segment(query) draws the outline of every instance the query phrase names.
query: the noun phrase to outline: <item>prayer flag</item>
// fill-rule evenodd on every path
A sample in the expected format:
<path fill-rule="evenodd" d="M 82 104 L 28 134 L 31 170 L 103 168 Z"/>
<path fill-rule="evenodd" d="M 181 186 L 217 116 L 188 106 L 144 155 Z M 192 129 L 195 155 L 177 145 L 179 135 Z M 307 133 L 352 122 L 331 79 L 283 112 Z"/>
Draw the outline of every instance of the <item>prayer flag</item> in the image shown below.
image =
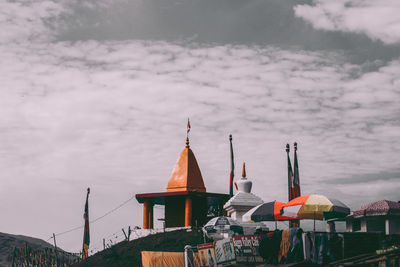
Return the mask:
<path fill-rule="evenodd" d="M 191 128 L 190 122 L 188 117 L 187 129 L 187 133 L 189 133 Z"/>
<path fill-rule="evenodd" d="M 231 198 L 233 195 L 233 188 L 234 170 L 234 157 L 233 150 L 232 139 L 232 135 L 229 136 L 230 144 L 230 152 L 231 164 L 230 181 L 229 192 Z"/>
<path fill-rule="evenodd" d="M 82 259 L 86 259 L 88 257 L 88 253 L 90 241 L 89 224 L 89 218 L 88 199 L 90 191 L 90 188 L 87 189 L 87 194 L 85 207 L 84 218 L 85 222 L 84 229 L 83 244 L 82 255 Z"/>
<path fill-rule="evenodd" d="M 289 201 L 293 199 L 293 185 L 294 177 L 291 163 L 289 155 L 290 150 L 289 145 L 290 144 L 287 144 L 286 149 L 287 155 L 288 173 L 288 197 Z"/>
<path fill-rule="evenodd" d="M 294 143 L 294 173 L 293 190 L 293 198 L 299 197 L 301 195 L 300 186 L 299 175 L 299 171 L 297 155 L 297 143 Z"/>

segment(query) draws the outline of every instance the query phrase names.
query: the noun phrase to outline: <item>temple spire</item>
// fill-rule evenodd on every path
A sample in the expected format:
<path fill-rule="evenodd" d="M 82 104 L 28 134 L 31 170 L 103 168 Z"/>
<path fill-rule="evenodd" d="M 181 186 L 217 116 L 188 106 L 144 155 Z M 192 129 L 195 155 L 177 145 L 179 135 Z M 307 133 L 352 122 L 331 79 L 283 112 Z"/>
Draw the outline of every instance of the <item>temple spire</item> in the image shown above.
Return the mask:
<path fill-rule="evenodd" d="M 167 192 L 186 191 L 191 191 L 206 192 L 206 190 L 199 166 L 193 152 L 190 148 L 189 143 L 189 133 L 191 128 L 189 119 L 188 118 L 186 145 L 180 155 L 172 172 L 167 188 Z"/>
<path fill-rule="evenodd" d="M 242 178 L 246 178 L 246 171 L 245 166 L 245 162 L 243 162 Z"/>

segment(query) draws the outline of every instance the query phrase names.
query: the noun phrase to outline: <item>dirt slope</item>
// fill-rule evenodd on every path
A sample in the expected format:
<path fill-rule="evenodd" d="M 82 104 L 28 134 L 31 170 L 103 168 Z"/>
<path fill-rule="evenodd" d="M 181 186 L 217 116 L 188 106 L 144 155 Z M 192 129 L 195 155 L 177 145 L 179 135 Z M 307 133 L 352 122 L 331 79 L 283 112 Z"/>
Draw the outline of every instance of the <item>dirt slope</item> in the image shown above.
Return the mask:
<path fill-rule="evenodd" d="M 184 250 L 185 245 L 195 246 L 199 244 L 203 243 L 203 236 L 200 230 L 193 230 L 188 232 L 187 230 L 178 230 L 176 231 L 156 234 L 148 236 L 128 242 L 122 242 L 112 247 L 98 253 L 90 257 L 86 261 L 73 265 L 73 267 L 91 266 L 102 267 L 111 267 L 115 266 L 122 267 L 126 267 L 141 266 L 141 251 L 157 251 L 180 252 Z"/>

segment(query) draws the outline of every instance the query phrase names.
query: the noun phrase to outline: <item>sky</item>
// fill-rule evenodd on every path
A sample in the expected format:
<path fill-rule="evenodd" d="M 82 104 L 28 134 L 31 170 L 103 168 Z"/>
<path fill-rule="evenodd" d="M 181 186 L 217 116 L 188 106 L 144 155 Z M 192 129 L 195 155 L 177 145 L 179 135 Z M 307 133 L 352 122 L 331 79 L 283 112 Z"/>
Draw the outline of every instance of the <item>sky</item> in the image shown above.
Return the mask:
<path fill-rule="evenodd" d="M 246 162 L 247 176 L 253 183 L 253 192 L 265 201 L 287 201 L 287 174 L 285 144 L 298 142 L 302 194 L 321 194 L 339 199 L 354 210 L 367 203 L 383 199 L 399 201 L 400 171 L 400 36 L 400 2 L 396 0 L 295 0 L 291 1 L 269 0 L 85 0 L 5 0 L 0 2 L 0 190 L 0 232 L 28 235 L 48 240 L 53 233 L 59 234 L 82 225 L 86 187 L 92 188 L 89 200 L 90 219 L 99 218 L 139 193 L 165 191 L 173 167 L 185 143 L 187 117 L 191 120 L 190 144 L 199 164 L 208 192 L 227 193 L 229 181 L 229 134 L 233 135 L 237 179 L 240 175 L 242 162 Z M 120 208 L 91 224 L 91 250 L 102 249 L 102 239 L 121 240 L 123 228 L 142 225 L 142 207 L 134 198 Z M 72 252 L 78 252 L 82 246 L 83 229 L 57 235 L 57 246 Z M 162 218 L 162 207 L 156 207 L 156 218 Z"/>

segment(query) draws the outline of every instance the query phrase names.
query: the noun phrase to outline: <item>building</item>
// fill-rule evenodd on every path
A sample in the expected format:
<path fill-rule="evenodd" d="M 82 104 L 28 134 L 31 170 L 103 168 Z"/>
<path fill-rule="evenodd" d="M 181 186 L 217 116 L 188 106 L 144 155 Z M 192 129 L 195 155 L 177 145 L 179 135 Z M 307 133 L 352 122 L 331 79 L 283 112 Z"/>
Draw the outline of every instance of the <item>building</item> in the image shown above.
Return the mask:
<path fill-rule="evenodd" d="M 189 145 L 189 140 L 187 137 L 186 142 L 186 146 L 181 153 L 173 170 L 168 183 L 166 192 L 137 194 L 136 198 L 139 203 L 143 204 L 143 229 L 153 229 L 153 209 L 154 205 L 165 205 L 165 227 L 179 227 L 202 226 L 212 217 L 222 215 L 222 207 L 229 198 L 229 194 L 207 193 L 204 183 L 201 172 L 194 154 Z"/>
<path fill-rule="evenodd" d="M 246 178 L 245 162 L 243 165 L 242 177 L 239 181 L 235 182 L 236 186 L 237 186 L 238 192 L 231 198 L 228 201 L 224 206 L 224 208 L 227 212 L 228 216 L 229 216 L 233 219 L 239 221 L 237 222 L 242 222 L 242 216 L 248 211 L 252 208 L 261 204 L 265 202 L 261 198 L 251 193 L 252 186 L 252 182 Z"/>
<path fill-rule="evenodd" d="M 262 199 L 251 192 L 252 186 L 252 182 L 247 179 L 246 175 L 245 162 L 243 164 L 242 178 L 235 183 L 238 191 L 233 197 L 228 200 L 224 206 L 224 209 L 230 217 L 240 223 L 243 228 L 245 234 L 250 235 L 254 233 L 257 228 L 261 228 L 262 230 L 267 231 L 268 227 L 264 224 L 260 222 L 255 223 L 253 222 L 243 222 L 242 216 L 248 211 L 253 208 L 265 202 Z"/>
<path fill-rule="evenodd" d="M 385 200 L 381 200 L 376 202 L 370 203 L 353 212 L 353 214 L 346 217 L 346 232 L 379 232 L 387 234 L 385 235 L 396 234 L 400 234 L 400 203 L 392 201 Z"/>

